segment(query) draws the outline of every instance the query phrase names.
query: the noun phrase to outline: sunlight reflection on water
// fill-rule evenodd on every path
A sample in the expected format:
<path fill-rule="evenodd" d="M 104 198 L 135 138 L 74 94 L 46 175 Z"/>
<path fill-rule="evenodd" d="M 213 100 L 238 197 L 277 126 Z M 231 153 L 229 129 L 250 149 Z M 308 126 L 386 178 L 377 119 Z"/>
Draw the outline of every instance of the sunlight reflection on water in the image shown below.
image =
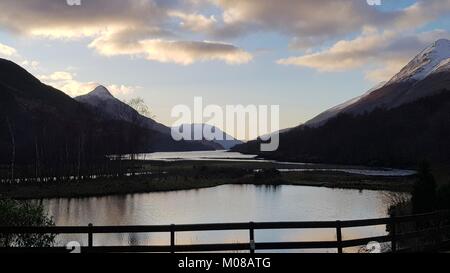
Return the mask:
<path fill-rule="evenodd" d="M 333 189 L 298 186 L 280 186 L 227 185 L 219 187 L 195 190 L 85 198 L 66 198 L 42 200 L 50 215 L 54 216 L 56 225 L 87 225 L 91 222 L 95 225 L 150 225 L 173 224 L 244 222 L 287 221 L 314 221 L 362 219 L 386 217 L 390 199 L 388 192 Z M 258 230 L 255 234 L 257 242 L 335 240 L 335 230 L 324 229 L 322 230 Z M 248 231 L 212 231 L 210 232 L 193 232 L 177 233 L 176 244 L 208 243 L 225 243 L 248 242 Z M 139 245 L 148 244 L 163 245 L 169 243 L 169 234 L 104 234 L 94 236 L 94 245 Z M 374 236 L 386 234 L 385 225 L 354 229 L 343 230 L 344 240 L 366 236 Z M 87 240 L 86 236 L 76 235 L 58 236 L 59 243 L 63 244 L 75 239 L 85 245 Z"/>

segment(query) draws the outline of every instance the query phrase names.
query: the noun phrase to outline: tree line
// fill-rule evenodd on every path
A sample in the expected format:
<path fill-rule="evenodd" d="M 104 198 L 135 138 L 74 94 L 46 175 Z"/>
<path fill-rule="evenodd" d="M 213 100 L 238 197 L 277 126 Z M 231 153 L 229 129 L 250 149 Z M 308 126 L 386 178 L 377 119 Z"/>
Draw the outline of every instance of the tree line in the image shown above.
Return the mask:
<path fill-rule="evenodd" d="M 423 98 L 414 102 L 392 109 L 377 109 L 371 112 L 358 115 L 343 113 L 331 119 L 321 127 L 313 128 L 306 126 L 301 126 L 280 135 L 280 145 L 278 150 L 274 152 L 263 153 L 259 152 L 259 146 L 260 140 L 254 141 L 235 147 L 234 151 L 259 154 L 267 158 L 289 161 L 295 161 L 316 163 L 354 164 L 378 166 L 415 167 L 421 160 L 427 160 L 432 163 L 450 163 L 450 91 L 445 89 L 440 93 L 434 96 Z"/>
<path fill-rule="evenodd" d="M 37 118 L 11 112 L 0 116 L 0 181 L 9 183 L 17 181 L 42 182 L 53 180 L 76 180 L 94 176 L 107 174 L 120 175 L 130 171 L 130 165 L 120 160 L 110 160 L 109 155 L 135 154 L 141 152 L 150 152 L 147 147 L 154 136 L 153 132 L 132 123 L 119 121 L 92 119 L 83 119 L 70 121 L 66 120 L 59 120 L 55 117 Z"/>

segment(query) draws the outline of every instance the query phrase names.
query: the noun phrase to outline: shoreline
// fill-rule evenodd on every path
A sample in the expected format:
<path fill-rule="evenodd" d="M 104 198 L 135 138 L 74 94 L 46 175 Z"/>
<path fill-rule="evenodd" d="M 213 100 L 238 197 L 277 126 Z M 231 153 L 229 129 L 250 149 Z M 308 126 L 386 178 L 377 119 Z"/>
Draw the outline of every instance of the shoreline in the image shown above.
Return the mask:
<path fill-rule="evenodd" d="M 254 175 L 245 174 L 235 177 L 233 172 L 224 175 L 217 170 L 211 170 L 206 174 L 195 174 L 184 175 L 177 173 L 173 175 L 147 175 L 91 180 L 87 180 L 72 182 L 61 182 L 20 184 L 0 184 L 0 198 L 27 199 L 68 198 L 98 197 L 102 196 L 136 194 L 140 193 L 163 192 L 187 190 L 192 190 L 215 187 L 225 185 L 250 185 L 274 187 L 284 185 L 322 187 L 341 189 L 370 190 L 378 190 L 398 192 L 411 192 L 414 180 L 414 176 L 402 177 L 384 177 L 376 176 L 354 175 L 336 171 L 304 172 L 296 172 L 282 173 L 276 176 L 259 178 Z"/>

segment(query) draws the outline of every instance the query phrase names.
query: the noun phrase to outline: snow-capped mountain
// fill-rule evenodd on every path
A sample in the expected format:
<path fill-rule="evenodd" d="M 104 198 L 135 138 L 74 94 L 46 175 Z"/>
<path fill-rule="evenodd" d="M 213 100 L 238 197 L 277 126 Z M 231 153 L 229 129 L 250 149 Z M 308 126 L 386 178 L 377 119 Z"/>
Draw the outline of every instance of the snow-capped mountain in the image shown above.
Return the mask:
<path fill-rule="evenodd" d="M 218 142 L 204 140 L 202 141 L 182 141 L 178 142 L 173 140 L 171 133 L 171 128 L 159 123 L 152 119 L 141 115 L 129 105 L 119 100 L 112 95 L 106 87 L 100 85 L 88 94 L 74 98 L 79 102 L 87 106 L 95 113 L 104 119 L 109 120 L 123 121 L 137 125 L 140 127 L 158 132 L 159 134 L 158 138 L 154 141 L 152 149 L 156 151 L 173 151 L 196 150 L 220 150 L 225 148 Z M 231 145 L 231 143 L 226 142 L 225 145 Z"/>
<path fill-rule="evenodd" d="M 440 39 L 424 50 L 420 53 L 409 63 L 396 75 L 387 83 L 390 84 L 406 81 L 419 81 L 424 79 L 432 73 L 436 71 L 443 63 L 448 63 L 448 59 L 450 58 L 450 41 L 445 39 Z"/>
<path fill-rule="evenodd" d="M 322 125 L 329 119 L 341 113 L 361 114 L 366 112 L 370 112 L 377 108 L 390 109 L 412 102 L 423 97 L 434 95 L 450 85 L 450 41 L 445 39 L 440 39 L 422 51 L 405 66 L 400 72 L 390 79 L 387 83 L 383 83 L 370 90 L 363 95 L 330 109 L 324 112 L 307 122 L 306 124 L 313 127 Z"/>
<path fill-rule="evenodd" d="M 106 87 L 100 85 L 88 94 L 74 98 L 78 101 L 89 106 L 98 114 L 107 119 L 125 121 L 136 124 L 142 127 L 150 129 L 166 134 L 170 134 L 170 128 L 167 127 L 149 118 L 142 116 L 134 109 L 125 103 L 115 98 Z"/>
<path fill-rule="evenodd" d="M 224 148 L 226 150 L 228 150 L 235 146 L 243 143 L 243 142 L 234 138 L 221 130 L 215 126 L 214 126 L 207 124 L 183 124 L 178 127 L 174 127 L 174 129 L 178 132 L 182 132 L 182 128 L 186 128 L 191 130 L 191 136 L 193 140 L 194 136 L 195 135 L 199 135 L 203 136 L 204 129 L 205 130 L 209 131 L 207 132 L 213 132 L 215 136 L 216 135 L 220 135 L 222 139 L 218 139 L 210 140 L 213 142 L 218 144 Z M 206 141 L 208 141 L 207 138 Z"/>
<path fill-rule="evenodd" d="M 444 60 L 431 72 L 433 73 L 448 72 L 450 69 L 450 58 L 445 60 Z"/>

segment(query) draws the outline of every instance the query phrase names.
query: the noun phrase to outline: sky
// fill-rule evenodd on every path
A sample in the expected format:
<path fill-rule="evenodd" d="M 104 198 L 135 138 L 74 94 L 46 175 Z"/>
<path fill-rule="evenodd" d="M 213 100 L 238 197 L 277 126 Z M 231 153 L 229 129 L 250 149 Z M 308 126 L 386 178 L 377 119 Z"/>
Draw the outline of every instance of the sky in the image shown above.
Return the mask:
<path fill-rule="evenodd" d="M 230 105 L 280 105 L 280 128 L 287 128 L 303 123 L 325 110 L 363 93 L 380 82 L 388 80 L 414 56 L 437 39 L 450 37 L 450 0 L 381 0 L 381 5 L 369 5 L 366 0 L 103 0 L 81 0 L 81 5 L 68 5 L 66 0 L 1 0 L 0 8 L 0 57 L 15 61 L 45 83 L 54 86 L 73 97 L 87 93 L 100 84 L 107 86 L 114 95 L 124 101 L 138 96 L 143 98 L 157 121 L 170 125 L 175 119 L 170 110 L 177 104 L 193 105 L 194 97 L 201 96 L 205 104 Z"/>

